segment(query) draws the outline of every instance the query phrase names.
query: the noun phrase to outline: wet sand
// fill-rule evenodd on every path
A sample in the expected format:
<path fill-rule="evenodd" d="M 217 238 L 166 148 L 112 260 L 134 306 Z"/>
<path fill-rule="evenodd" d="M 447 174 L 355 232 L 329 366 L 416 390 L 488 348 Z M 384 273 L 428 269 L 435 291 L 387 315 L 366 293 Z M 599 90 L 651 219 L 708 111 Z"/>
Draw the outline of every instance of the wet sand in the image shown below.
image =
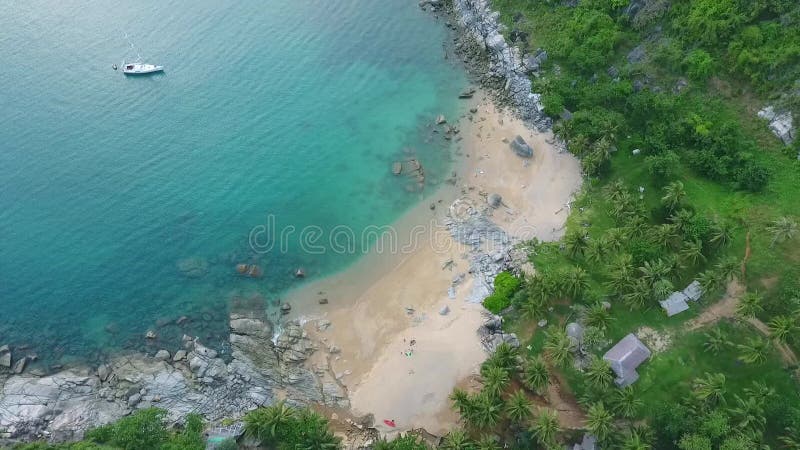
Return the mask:
<path fill-rule="evenodd" d="M 467 248 L 455 243 L 441 223 L 453 201 L 460 199 L 476 205 L 485 205 L 487 194 L 500 194 L 503 204 L 492 212 L 492 220 L 517 240 L 552 240 L 561 237 L 568 212 L 567 204 L 581 185 L 579 161 L 553 144 L 552 133 L 537 133 L 509 114 L 499 111 L 483 96 L 472 105 L 479 110 L 462 118 L 458 124 L 462 140 L 456 144 L 461 161 L 456 166 L 457 180 L 455 185 L 442 188 L 407 214 L 395 225 L 401 244 L 416 242 L 411 251 L 391 253 L 374 251 L 343 272 L 305 285 L 289 294 L 287 300 L 295 306 L 292 316 L 308 320 L 306 329 L 321 347 L 311 363 L 318 364 L 327 359 L 334 373 L 348 390 L 353 414 L 374 414 L 377 427 L 386 434 L 421 427 L 434 434 L 443 433 L 459 419 L 451 410 L 448 396 L 456 385 L 473 375 L 486 357 L 476 332 L 482 321 L 483 306 L 467 301 L 472 280 L 468 273 Z M 535 149 L 533 159 L 520 158 L 511 150 L 508 143 L 519 134 Z M 463 282 L 457 285 L 454 298 L 449 298 L 448 289 L 459 274 L 466 275 Z M 428 231 L 412 239 L 410 231 L 421 225 Z M 323 331 L 317 329 L 318 320 L 330 320 L 330 326 Z M 396 428 L 385 427 L 383 419 L 394 420 Z M 440 311 L 445 305 L 450 311 L 443 316 Z M 317 302 L 322 298 L 329 300 L 325 306 Z"/>

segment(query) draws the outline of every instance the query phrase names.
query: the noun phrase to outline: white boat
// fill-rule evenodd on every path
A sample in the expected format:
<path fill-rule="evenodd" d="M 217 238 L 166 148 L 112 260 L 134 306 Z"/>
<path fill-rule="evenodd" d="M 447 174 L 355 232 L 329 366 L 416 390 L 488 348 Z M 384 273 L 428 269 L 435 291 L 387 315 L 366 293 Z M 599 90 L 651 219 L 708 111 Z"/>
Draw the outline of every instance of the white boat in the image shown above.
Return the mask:
<path fill-rule="evenodd" d="M 147 64 L 139 62 L 129 63 L 122 62 L 122 72 L 127 75 L 133 75 L 148 74 L 152 73 L 161 72 L 165 69 L 160 65 Z"/>

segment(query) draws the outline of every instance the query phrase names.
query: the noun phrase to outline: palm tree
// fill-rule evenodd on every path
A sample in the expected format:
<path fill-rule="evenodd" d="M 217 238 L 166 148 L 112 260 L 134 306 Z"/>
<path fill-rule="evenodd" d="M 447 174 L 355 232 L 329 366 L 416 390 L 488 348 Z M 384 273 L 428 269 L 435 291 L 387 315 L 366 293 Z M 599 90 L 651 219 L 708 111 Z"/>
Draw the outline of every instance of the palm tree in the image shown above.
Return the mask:
<path fill-rule="evenodd" d="M 477 443 L 475 447 L 476 450 L 501 450 L 501 447 L 496 437 L 489 435 L 483 435 Z"/>
<path fill-rule="evenodd" d="M 651 290 L 644 279 L 637 279 L 630 287 L 629 292 L 623 295 L 623 302 L 631 309 L 639 309 L 644 306 L 647 301 L 651 298 Z"/>
<path fill-rule="evenodd" d="M 721 261 L 716 265 L 716 269 L 722 278 L 723 281 L 731 280 L 737 277 L 741 272 L 741 263 L 734 257 L 730 257 Z"/>
<path fill-rule="evenodd" d="M 503 342 L 497 346 L 493 353 L 484 364 L 486 366 L 493 366 L 501 368 L 505 371 L 509 372 L 515 369 L 518 363 L 518 353 L 517 349 L 506 342 Z"/>
<path fill-rule="evenodd" d="M 674 211 L 682 203 L 686 196 L 686 192 L 683 183 L 680 181 L 673 181 L 663 188 L 665 193 L 661 200 L 663 204 L 667 207 L 669 211 Z"/>
<path fill-rule="evenodd" d="M 449 398 L 453 404 L 453 408 L 460 413 L 462 417 L 466 416 L 469 408 L 471 407 L 471 400 L 467 392 L 459 388 L 455 388 L 449 397 Z"/>
<path fill-rule="evenodd" d="M 607 328 L 612 319 L 610 312 L 603 304 L 602 302 L 596 302 L 586 310 L 584 321 L 586 325 L 597 327 L 603 329 Z"/>
<path fill-rule="evenodd" d="M 721 328 L 715 328 L 709 332 L 705 334 L 705 341 L 703 345 L 706 350 L 714 354 L 718 354 L 721 350 L 731 344 L 724 334 Z"/>
<path fill-rule="evenodd" d="M 711 230 L 710 241 L 716 248 L 723 248 L 729 245 L 733 238 L 733 234 L 734 228 L 731 222 L 727 221 L 720 222 L 715 222 Z"/>
<path fill-rule="evenodd" d="M 565 331 L 558 329 L 546 334 L 546 340 L 544 346 L 548 356 L 553 363 L 563 366 L 570 359 L 573 348 L 572 342 L 567 335 Z"/>
<path fill-rule="evenodd" d="M 495 427 L 501 420 L 504 407 L 502 400 L 488 392 L 481 392 L 475 399 L 475 407 L 474 414 L 471 418 L 470 423 L 480 429 L 487 429 Z"/>
<path fill-rule="evenodd" d="M 612 432 L 614 418 L 611 413 L 607 410 L 601 401 L 590 406 L 587 412 L 586 428 L 590 431 L 601 441 L 605 440 Z"/>
<path fill-rule="evenodd" d="M 776 396 L 776 392 L 774 388 L 768 386 L 764 383 L 757 380 L 753 382 L 751 387 L 744 388 L 744 391 L 747 396 L 755 398 L 763 404 L 765 404 L 770 401 Z"/>
<path fill-rule="evenodd" d="M 499 398 L 506 388 L 510 380 L 508 372 L 501 367 L 489 366 L 485 371 L 481 370 L 484 380 L 483 392 L 496 398 Z"/>
<path fill-rule="evenodd" d="M 527 387 L 538 394 L 542 394 L 546 389 L 549 383 L 549 373 L 545 361 L 540 356 L 536 356 L 527 360 L 524 366 L 523 375 L 522 379 Z"/>
<path fill-rule="evenodd" d="M 315 411 L 305 409 L 301 411 L 298 419 L 303 430 L 301 437 L 301 442 L 296 444 L 296 450 L 324 450 L 328 449 L 333 450 L 341 448 L 341 439 L 337 437 L 331 432 L 327 419 Z"/>
<path fill-rule="evenodd" d="M 652 287 L 655 282 L 661 279 L 669 277 L 669 268 L 663 260 L 659 259 L 655 261 L 645 261 L 639 269 L 643 279 Z"/>
<path fill-rule="evenodd" d="M 654 282 L 652 288 L 652 296 L 654 300 L 659 301 L 663 300 L 669 296 L 674 290 L 674 286 L 672 282 L 665 278 L 663 278 Z"/>
<path fill-rule="evenodd" d="M 780 342 L 785 343 L 793 337 L 800 328 L 796 317 L 784 315 L 778 315 L 771 320 L 768 325 L 770 331 L 771 337 Z"/>
<path fill-rule="evenodd" d="M 607 201 L 614 203 L 618 201 L 625 192 L 627 192 L 627 188 L 625 184 L 622 179 L 618 179 L 610 183 L 603 188 L 604 193 Z"/>
<path fill-rule="evenodd" d="M 620 228 L 609 228 L 604 234 L 603 238 L 609 250 L 613 252 L 618 251 L 622 248 L 625 240 L 624 234 L 624 230 Z"/>
<path fill-rule="evenodd" d="M 732 419 L 732 428 L 742 431 L 748 436 L 753 437 L 759 436 L 763 431 L 766 424 L 763 405 L 757 398 L 753 397 L 742 398 L 735 394 L 736 406 L 730 409 L 729 413 Z"/>
<path fill-rule="evenodd" d="M 784 435 L 780 436 L 778 439 L 786 450 L 800 450 L 800 430 L 796 429 L 792 427 L 786 427 L 784 430 Z"/>
<path fill-rule="evenodd" d="M 724 374 L 719 373 L 711 374 L 706 372 L 704 377 L 696 378 L 693 382 L 693 392 L 696 398 L 714 405 L 723 404 L 725 403 L 725 388 L 726 378 Z"/>
<path fill-rule="evenodd" d="M 533 321 L 543 316 L 547 308 L 547 302 L 540 297 L 531 296 L 523 303 L 519 306 L 522 318 Z"/>
<path fill-rule="evenodd" d="M 580 267 L 574 266 L 565 271 L 562 280 L 562 285 L 566 294 L 570 295 L 574 299 L 580 297 L 581 294 L 589 288 L 589 277 L 586 271 Z"/>
<path fill-rule="evenodd" d="M 677 227 L 673 224 L 661 224 L 654 227 L 651 238 L 655 244 L 665 248 L 674 248 L 677 244 L 679 237 L 677 231 Z"/>
<path fill-rule="evenodd" d="M 618 414 L 625 418 L 630 419 L 634 418 L 643 404 L 643 402 L 638 396 L 633 386 L 628 386 L 626 387 L 615 391 L 614 411 Z"/>
<path fill-rule="evenodd" d="M 445 437 L 440 448 L 448 450 L 473 450 L 474 446 L 464 431 L 460 429 L 456 429 L 450 431 Z"/>
<path fill-rule="evenodd" d="M 764 310 L 762 303 L 763 303 L 763 297 L 757 292 L 746 292 L 741 298 L 738 305 L 736 307 L 736 313 L 738 317 L 745 318 L 753 317 Z"/>
<path fill-rule="evenodd" d="M 796 221 L 792 218 L 784 216 L 773 222 L 767 229 L 772 233 L 773 237 L 770 247 L 774 246 L 775 244 L 791 240 L 798 234 L 798 226 Z"/>
<path fill-rule="evenodd" d="M 736 346 L 741 352 L 739 359 L 744 362 L 750 364 L 761 364 L 766 361 L 769 348 L 769 343 L 766 339 L 756 336 L 747 339 L 745 344 L 740 344 Z"/>
<path fill-rule="evenodd" d="M 603 359 L 593 355 L 585 371 L 585 376 L 590 384 L 596 387 L 604 388 L 609 386 L 614 379 L 609 363 Z"/>
<path fill-rule="evenodd" d="M 508 418 L 514 423 L 521 424 L 531 418 L 532 414 L 531 407 L 531 403 L 528 399 L 523 391 L 517 390 L 508 400 L 506 406 L 506 413 Z"/>
<path fill-rule="evenodd" d="M 605 283 L 607 288 L 609 289 L 614 293 L 619 294 L 634 281 L 634 269 L 627 257 L 622 259 L 624 261 L 617 261 L 609 267 L 610 271 L 610 280 Z"/>
<path fill-rule="evenodd" d="M 709 293 L 713 292 L 717 290 L 722 286 L 723 280 L 721 275 L 717 270 L 709 269 L 699 274 L 698 279 L 700 283 L 701 288 L 704 293 Z"/>
<path fill-rule="evenodd" d="M 589 241 L 586 251 L 586 257 L 587 261 L 597 264 L 603 263 L 610 252 L 609 246 L 604 238 L 600 238 Z"/>
<path fill-rule="evenodd" d="M 639 431 L 635 429 L 631 429 L 624 439 L 622 443 L 622 450 L 651 450 L 653 447 Z"/>
<path fill-rule="evenodd" d="M 555 443 L 555 439 L 560 430 L 558 419 L 556 413 L 548 409 L 542 409 L 539 409 L 539 413 L 530 431 L 536 437 L 540 444 L 545 445 L 551 445 Z"/>
<path fill-rule="evenodd" d="M 680 254 L 681 259 L 689 265 L 689 267 L 693 267 L 705 260 L 705 256 L 703 254 L 703 246 L 701 241 L 697 240 L 697 241 L 685 243 L 683 248 L 681 249 Z"/>
<path fill-rule="evenodd" d="M 295 411 L 282 400 L 276 404 L 268 407 L 256 409 L 247 414 L 244 419 L 246 433 L 259 441 L 263 444 L 271 441 L 277 438 L 281 428 L 285 427 L 295 420 Z"/>
<path fill-rule="evenodd" d="M 566 246 L 569 257 L 574 259 L 578 256 L 583 256 L 583 255 L 588 244 L 589 236 L 584 230 L 572 230 L 564 237 Z"/>
<path fill-rule="evenodd" d="M 669 219 L 681 232 L 685 233 L 689 226 L 694 220 L 694 214 L 690 210 L 682 209 L 675 212 Z"/>

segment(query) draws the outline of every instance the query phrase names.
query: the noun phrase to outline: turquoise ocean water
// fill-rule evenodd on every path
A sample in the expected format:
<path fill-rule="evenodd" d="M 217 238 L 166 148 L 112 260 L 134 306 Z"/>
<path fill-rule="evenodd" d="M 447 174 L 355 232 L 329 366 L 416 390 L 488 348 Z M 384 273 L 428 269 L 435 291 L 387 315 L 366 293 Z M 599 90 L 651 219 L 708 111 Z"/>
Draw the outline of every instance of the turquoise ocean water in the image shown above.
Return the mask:
<path fill-rule="evenodd" d="M 27 347 L 46 361 L 92 358 L 114 349 L 143 348 L 145 330 L 156 329 L 160 338 L 150 346 L 174 348 L 184 332 L 218 343 L 226 338 L 227 309 L 241 298 L 271 304 L 297 282 L 291 271 L 302 265 L 313 279 L 352 264 L 357 255 L 303 253 L 291 239 L 288 252 L 254 253 L 248 243 L 249 232 L 273 214 L 278 225 L 362 228 L 390 223 L 435 188 L 450 167 L 447 143 L 431 136 L 429 124 L 438 113 L 454 116 L 460 109 L 456 95 L 466 84 L 464 72 L 443 59 L 444 27 L 410 0 L 284 0 L 228 2 L 30 0 L 0 3 L 0 240 L 0 342 Z M 425 191 L 407 192 L 408 179 L 390 175 L 391 161 L 411 156 L 422 160 L 427 174 Z M 147 61 L 165 65 L 165 74 L 139 78 L 126 77 L 110 67 L 134 56 L 125 33 Z M 265 275 L 257 280 L 236 275 L 236 263 L 259 264 Z M 190 257 L 206 268 L 192 277 L 183 276 L 177 264 Z M 178 327 L 173 321 L 184 314 L 192 319 Z"/>

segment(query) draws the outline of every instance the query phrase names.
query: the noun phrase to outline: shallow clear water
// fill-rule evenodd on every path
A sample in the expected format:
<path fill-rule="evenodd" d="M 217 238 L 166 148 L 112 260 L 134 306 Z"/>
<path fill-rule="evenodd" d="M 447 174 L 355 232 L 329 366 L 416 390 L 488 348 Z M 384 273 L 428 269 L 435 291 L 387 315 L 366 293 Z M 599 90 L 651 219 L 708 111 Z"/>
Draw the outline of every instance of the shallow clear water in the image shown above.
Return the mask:
<path fill-rule="evenodd" d="M 410 0 L 344 1 L 316 0 L 231 3 L 205 0 L 190 3 L 164 0 L 122 3 L 106 1 L 34 1 L 0 3 L 0 184 L 0 344 L 28 345 L 47 361 L 89 357 L 112 348 L 141 348 L 148 328 L 160 333 L 153 347 L 171 347 L 185 331 L 211 341 L 225 339 L 227 309 L 240 298 L 271 303 L 296 282 L 291 271 L 302 265 L 311 278 L 326 275 L 356 260 L 353 254 L 307 254 L 290 238 L 288 252 L 255 253 L 247 242 L 250 231 L 274 214 L 277 226 L 346 225 L 358 233 L 370 224 L 388 224 L 434 188 L 449 168 L 448 145 L 428 127 L 438 113 L 454 116 L 458 110 L 457 92 L 467 83 L 461 70 L 442 59 L 445 28 Z M 126 32 L 147 61 L 165 65 L 166 73 L 148 77 L 126 77 L 110 67 L 134 56 L 125 37 Z M 390 175 L 391 161 L 411 156 L 423 161 L 427 176 L 424 191 L 407 192 L 411 180 Z M 186 277 L 177 266 L 185 258 L 196 258 L 208 267 L 200 277 Z M 254 280 L 236 274 L 236 263 L 259 264 L 265 276 Z M 192 320 L 178 327 L 173 321 L 184 314 Z"/>

